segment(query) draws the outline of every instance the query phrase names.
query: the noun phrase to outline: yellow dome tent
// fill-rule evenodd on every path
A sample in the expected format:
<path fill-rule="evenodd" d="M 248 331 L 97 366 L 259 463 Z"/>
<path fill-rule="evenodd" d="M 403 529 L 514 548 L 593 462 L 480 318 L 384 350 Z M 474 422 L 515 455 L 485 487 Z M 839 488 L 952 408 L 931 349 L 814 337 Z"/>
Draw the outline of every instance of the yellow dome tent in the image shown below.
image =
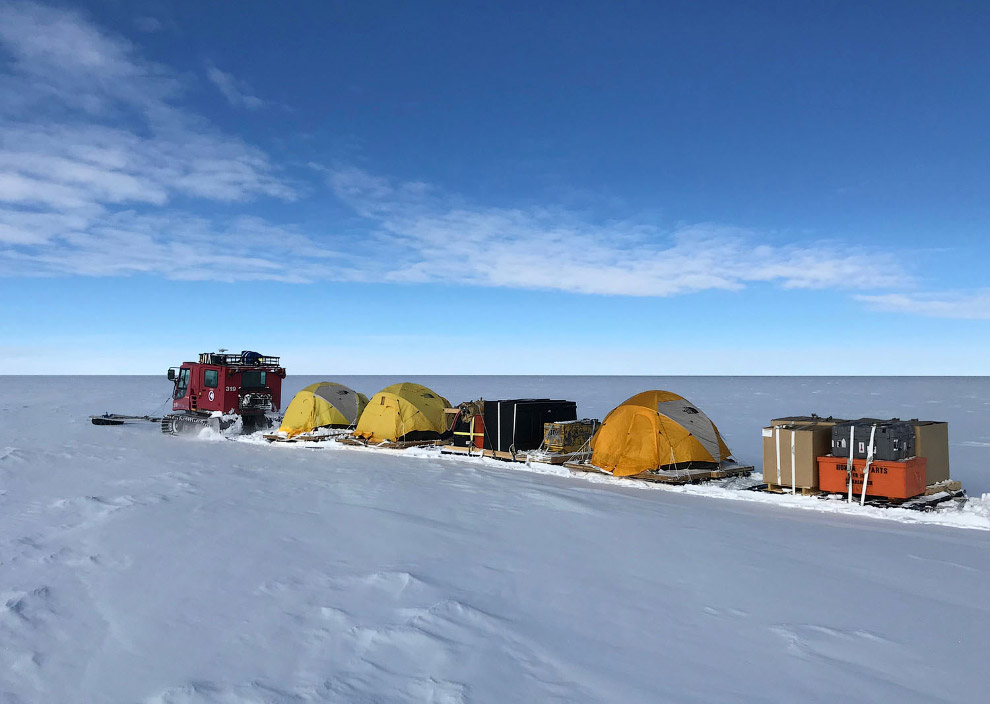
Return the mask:
<path fill-rule="evenodd" d="M 345 428 L 353 425 L 360 416 L 368 402 L 367 397 L 341 384 L 332 382 L 320 382 L 305 387 L 296 394 L 286 409 L 279 432 L 290 438 L 320 428 Z"/>
<path fill-rule="evenodd" d="M 361 415 L 354 433 L 355 436 L 376 442 L 417 440 L 438 438 L 446 429 L 443 410 L 450 405 L 448 400 L 419 384 L 406 382 L 392 385 L 374 395 Z"/>
<path fill-rule="evenodd" d="M 731 454 L 721 437 L 717 428 L 706 415 L 681 396 L 667 391 L 651 390 L 631 397 L 608 414 L 590 444 L 592 451 L 591 464 L 618 476 L 630 476 L 651 470 L 711 466 L 729 458 Z"/>

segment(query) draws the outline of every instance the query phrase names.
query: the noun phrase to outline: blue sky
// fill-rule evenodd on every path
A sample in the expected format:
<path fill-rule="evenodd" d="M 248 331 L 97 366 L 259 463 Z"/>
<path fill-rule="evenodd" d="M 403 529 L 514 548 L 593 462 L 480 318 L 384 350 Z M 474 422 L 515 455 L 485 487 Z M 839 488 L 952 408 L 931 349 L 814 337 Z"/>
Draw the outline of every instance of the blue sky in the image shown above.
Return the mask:
<path fill-rule="evenodd" d="M 208 348 L 251 348 L 282 355 L 290 373 L 879 374 L 988 374 L 990 341 L 988 100 L 990 4 L 957 2 L 580 2 L 266 3 L 132 1 L 52 4 L 0 1 L 0 369 L 4 373 L 157 373 Z"/>

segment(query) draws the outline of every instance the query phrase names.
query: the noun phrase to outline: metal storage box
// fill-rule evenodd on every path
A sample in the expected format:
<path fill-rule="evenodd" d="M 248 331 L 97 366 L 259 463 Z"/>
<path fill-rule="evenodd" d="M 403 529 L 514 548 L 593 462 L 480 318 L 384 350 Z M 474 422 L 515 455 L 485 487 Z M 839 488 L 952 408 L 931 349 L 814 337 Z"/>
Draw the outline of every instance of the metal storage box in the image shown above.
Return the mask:
<path fill-rule="evenodd" d="M 915 456 L 915 432 L 912 424 L 898 419 L 886 420 L 864 419 L 834 425 L 832 431 L 831 455 L 838 457 L 849 458 L 851 429 L 855 428 L 852 437 L 853 446 L 852 450 L 854 459 L 865 459 L 868 455 L 872 430 L 875 425 L 877 431 L 873 434 L 874 450 L 873 456 L 874 460 L 897 461 Z"/>

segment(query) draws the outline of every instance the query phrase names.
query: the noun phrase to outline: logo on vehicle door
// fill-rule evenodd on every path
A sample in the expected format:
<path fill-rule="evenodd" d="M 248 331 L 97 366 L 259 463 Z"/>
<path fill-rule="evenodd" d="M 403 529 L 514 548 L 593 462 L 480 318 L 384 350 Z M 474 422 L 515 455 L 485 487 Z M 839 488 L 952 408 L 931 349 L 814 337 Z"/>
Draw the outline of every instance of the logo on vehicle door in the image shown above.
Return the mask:
<path fill-rule="evenodd" d="M 213 390 L 210 390 L 208 395 L 210 401 L 214 401 L 215 395 Z"/>

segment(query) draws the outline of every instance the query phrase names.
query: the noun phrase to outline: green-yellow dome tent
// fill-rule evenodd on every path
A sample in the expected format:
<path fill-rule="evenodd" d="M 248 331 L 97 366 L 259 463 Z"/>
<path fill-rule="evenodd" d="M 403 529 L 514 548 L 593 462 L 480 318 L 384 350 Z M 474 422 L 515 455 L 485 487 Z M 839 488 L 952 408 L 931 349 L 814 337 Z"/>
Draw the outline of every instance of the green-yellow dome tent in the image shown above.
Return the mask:
<path fill-rule="evenodd" d="M 437 438 L 446 430 L 444 409 L 450 406 L 450 402 L 426 387 L 415 383 L 407 382 L 388 386 L 373 396 L 363 411 L 354 432 L 354 436 L 375 442 L 422 440 Z"/>
<path fill-rule="evenodd" d="M 731 455 L 717 428 L 706 415 L 683 397 L 667 391 L 652 390 L 641 393 L 625 401 L 608 414 L 590 444 L 592 451 L 591 464 L 618 476 L 629 476 L 652 470 L 717 465 Z"/>
<path fill-rule="evenodd" d="M 295 395 L 285 411 L 279 433 L 283 433 L 289 438 L 320 428 L 344 428 L 353 426 L 368 403 L 367 397 L 342 384 L 324 381 L 313 384 L 303 388 Z"/>

